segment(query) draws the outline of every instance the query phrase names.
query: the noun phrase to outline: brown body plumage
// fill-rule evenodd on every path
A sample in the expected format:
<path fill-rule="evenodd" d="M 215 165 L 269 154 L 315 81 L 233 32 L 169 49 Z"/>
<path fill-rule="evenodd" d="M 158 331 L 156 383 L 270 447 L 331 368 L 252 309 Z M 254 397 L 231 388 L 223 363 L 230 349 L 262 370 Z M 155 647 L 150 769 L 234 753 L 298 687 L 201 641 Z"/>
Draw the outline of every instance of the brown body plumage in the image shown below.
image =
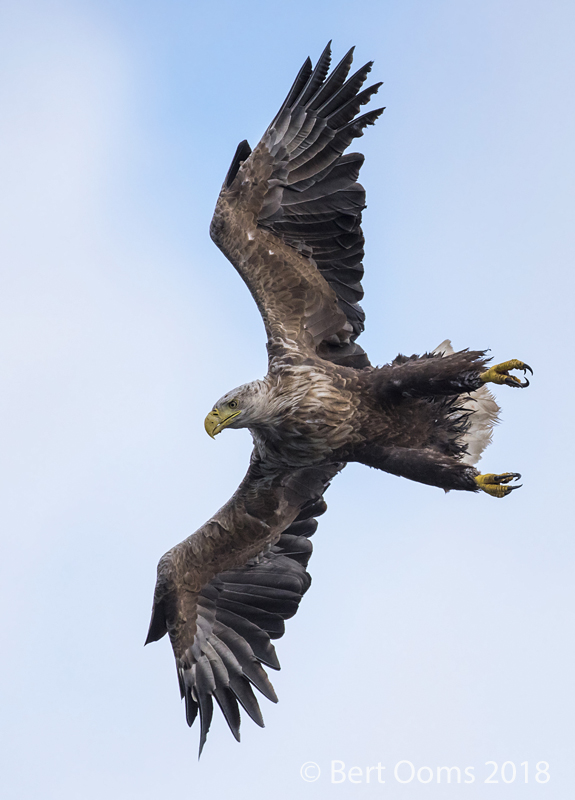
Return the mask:
<path fill-rule="evenodd" d="M 343 153 L 354 138 L 377 119 L 383 108 L 356 116 L 381 84 L 360 90 L 372 64 L 367 64 L 346 81 L 353 54 L 351 50 L 328 77 L 329 45 L 313 70 L 308 58 L 281 109 L 253 153 L 245 141 L 239 146 L 219 196 L 211 227 L 212 238 L 242 276 L 262 314 L 268 339 L 269 370 L 265 378 L 231 391 L 218 401 L 206 419 L 206 429 L 213 437 L 226 427 L 250 429 L 255 443 L 249 471 L 234 496 L 211 520 L 160 560 L 148 642 L 170 633 L 189 725 L 199 710 L 201 718 L 200 751 L 211 723 L 213 697 L 218 702 L 234 735 L 239 738 L 239 703 L 258 724 L 264 724 L 251 685 L 273 700 L 277 698 L 261 664 L 280 668 L 270 639 L 282 636 L 284 620 L 294 614 L 310 580 L 305 568 L 311 552 L 310 538 L 325 507 L 322 496 L 330 480 L 351 460 L 445 489 L 479 490 L 478 471 L 471 465 L 488 441 L 498 408 L 483 386 L 485 363 L 483 351 L 453 352 L 446 341 L 439 351 L 409 358 L 400 355 L 392 364 L 374 369 L 356 340 L 363 329 L 364 314 L 360 307 L 363 248 L 361 216 L 366 194 L 357 179 L 363 156 Z"/>

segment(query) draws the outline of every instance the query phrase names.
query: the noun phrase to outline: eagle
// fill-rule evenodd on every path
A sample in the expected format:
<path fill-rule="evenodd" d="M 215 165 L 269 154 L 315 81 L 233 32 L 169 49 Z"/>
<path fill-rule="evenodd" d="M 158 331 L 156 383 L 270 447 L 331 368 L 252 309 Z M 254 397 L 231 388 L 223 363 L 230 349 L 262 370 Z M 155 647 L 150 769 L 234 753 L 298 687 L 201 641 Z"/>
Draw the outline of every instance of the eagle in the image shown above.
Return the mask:
<path fill-rule="evenodd" d="M 248 471 L 234 495 L 207 523 L 160 558 L 147 644 L 170 634 L 188 726 L 200 716 L 200 755 L 211 723 L 215 698 L 235 739 L 240 740 L 240 707 L 262 728 L 263 720 L 254 688 L 274 703 L 278 700 L 265 668 L 280 669 L 272 640 L 283 636 L 285 620 L 293 616 L 312 581 L 306 569 L 312 550 L 310 539 L 326 506 L 323 496 L 331 481 L 351 461 L 448 491 L 484 492 L 501 499 L 517 488 L 518 472 L 480 474 L 474 465 L 490 440 L 499 409 L 485 384 L 494 383 L 522 389 L 530 384 L 509 372 L 533 370 L 522 361 L 513 359 L 489 367 L 485 349 L 454 352 L 448 340 L 424 355 L 399 356 L 384 366 L 374 367 L 357 341 L 366 319 L 361 307 L 364 245 L 361 223 L 366 191 L 357 181 L 364 157 L 346 148 L 382 115 L 383 107 L 359 114 L 382 84 L 362 88 L 374 62 L 368 62 L 350 77 L 353 47 L 330 73 L 330 43 L 315 64 L 306 59 L 280 109 L 253 152 L 246 141 L 240 142 L 223 184 L 210 227 L 211 237 L 246 282 L 263 319 L 267 337 L 268 371 L 265 377 L 234 389 L 217 401 L 205 419 L 205 430 L 213 438 L 225 429 L 248 428 L 254 444 Z"/>

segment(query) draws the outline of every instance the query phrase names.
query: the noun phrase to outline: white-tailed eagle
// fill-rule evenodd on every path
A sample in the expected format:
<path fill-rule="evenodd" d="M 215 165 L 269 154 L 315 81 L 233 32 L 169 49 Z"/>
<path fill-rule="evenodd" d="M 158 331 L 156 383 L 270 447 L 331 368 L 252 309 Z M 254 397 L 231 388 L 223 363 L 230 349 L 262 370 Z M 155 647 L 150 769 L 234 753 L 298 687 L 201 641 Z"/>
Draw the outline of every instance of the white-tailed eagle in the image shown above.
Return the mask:
<path fill-rule="evenodd" d="M 263 666 L 280 669 L 271 640 L 283 636 L 285 620 L 294 615 L 311 581 L 306 569 L 312 547 L 309 539 L 326 507 L 323 496 L 330 481 L 350 460 L 446 490 L 483 491 L 500 498 L 510 493 L 518 473 L 482 474 L 473 466 L 488 442 L 499 409 L 484 385 L 489 382 L 519 387 L 527 386 L 508 371 L 531 369 L 516 359 L 487 368 L 484 351 L 452 351 L 448 341 L 423 356 L 399 357 L 383 367 L 373 367 L 357 341 L 365 322 L 361 307 L 364 241 L 360 224 L 366 193 L 357 180 L 364 156 L 344 151 L 384 110 L 360 111 L 382 84 L 361 88 L 373 64 L 367 63 L 348 79 L 353 50 L 329 73 L 329 44 L 314 67 L 307 58 L 280 110 L 253 151 L 245 141 L 239 145 L 221 190 L 211 225 L 211 236 L 245 281 L 264 320 L 270 369 L 263 379 L 238 387 L 221 398 L 205 418 L 206 431 L 213 437 L 226 428 L 249 428 L 255 444 L 248 472 L 233 497 L 212 519 L 161 558 L 147 643 L 169 634 L 176 660 L 178 678 L 189 725 L 200 715 L 200 753 L 210 726 L 215 698 L 234 736 L 239 739 L 240 705 L 258 725 L 264 725 L 253 686 L 275 703 L 276 695 Z"/>

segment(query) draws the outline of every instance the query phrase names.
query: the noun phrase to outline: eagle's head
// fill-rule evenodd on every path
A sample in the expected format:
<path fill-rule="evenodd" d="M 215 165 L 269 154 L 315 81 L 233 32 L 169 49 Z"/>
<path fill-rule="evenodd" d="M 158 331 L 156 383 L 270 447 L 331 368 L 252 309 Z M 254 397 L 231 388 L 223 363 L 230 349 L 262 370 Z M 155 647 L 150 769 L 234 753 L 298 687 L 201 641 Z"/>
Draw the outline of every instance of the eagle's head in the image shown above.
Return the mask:
<path fill-rule="evenodd" d="M 213 438 L 225 428 L 243 428 L 255 426 L 265 420 L 269 412 L 267 400 L 267 388 L 263 380 L 254 382 L 243 385 L 229 392 L 217 401 L 213 408 L 206 417 L 204 424 L 206 432 Z"/>

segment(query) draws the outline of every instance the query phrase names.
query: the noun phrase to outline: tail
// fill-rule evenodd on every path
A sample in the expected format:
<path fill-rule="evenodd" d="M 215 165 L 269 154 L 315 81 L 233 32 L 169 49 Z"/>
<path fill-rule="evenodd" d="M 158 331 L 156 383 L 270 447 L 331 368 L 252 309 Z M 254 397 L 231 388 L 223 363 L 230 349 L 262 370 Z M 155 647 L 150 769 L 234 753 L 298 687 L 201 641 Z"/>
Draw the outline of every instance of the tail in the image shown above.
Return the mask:
<path fill-rule="evenodd" d="M 462 437 L 462 443 L 466 445 L 468 452 L 460 459 L 464 464 L 473 465 L 479 461 L 484 450 L 490 443 L 492 439 L 494 425 L 498 422 L 499 407 L 490 391 L 484 386 L 470 394 L 461 407 L 464 411 L 471 411 L 469 426 Z M 454 352 L 450 340 L 446 339 L 432 352 L 435 354 L 448 355 Z"/>

